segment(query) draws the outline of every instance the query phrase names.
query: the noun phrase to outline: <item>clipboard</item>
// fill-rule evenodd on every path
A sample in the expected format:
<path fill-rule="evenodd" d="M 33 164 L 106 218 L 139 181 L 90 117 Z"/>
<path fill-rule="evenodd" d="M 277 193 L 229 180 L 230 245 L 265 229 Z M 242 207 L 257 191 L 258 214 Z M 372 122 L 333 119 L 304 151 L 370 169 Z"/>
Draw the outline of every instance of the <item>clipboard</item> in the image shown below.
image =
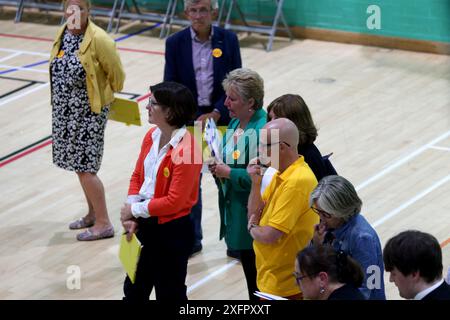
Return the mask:
<path fill-rule="evenodd" d="M 139 260 L 142 247 L 141 243 L 138 239 L 134 233 L 132 239 L 128 242 L 126 237 L 127 235 L 125 232 L 121 237 L 119 252 L 119 258 L 128 276 L 134 285 L 136 275 L 137 267 Z"/>
<path fill-rule="evenodd" d="M 137 102 L 132 100 L 121 98 L 116 97 L 112 104 L 111 103 L 109 112 L 108 119 L 124 123 L 127 125 L 132 125 L 141 126 L 141 121 L 140 117 L 139 106 Z"/>
<path fill-rule="evenodd" d="M 258 297 L 262 298 L 266 300 L 289 300 L 286 298 L 278 296 L 263 292 L 257 291 L 256 290 L 253 294 Z"/>

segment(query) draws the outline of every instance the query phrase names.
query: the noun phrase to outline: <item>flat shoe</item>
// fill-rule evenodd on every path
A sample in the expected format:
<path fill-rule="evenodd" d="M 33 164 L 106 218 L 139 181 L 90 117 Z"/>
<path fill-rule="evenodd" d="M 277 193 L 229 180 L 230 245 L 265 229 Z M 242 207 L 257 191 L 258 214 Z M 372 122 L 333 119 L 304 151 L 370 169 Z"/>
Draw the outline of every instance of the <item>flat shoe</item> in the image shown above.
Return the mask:
<path fill-rule="evenodd" d="M 112 226 L 99 233 L 94 233 L 89 229 L 77 235 L 77 240 L 80 241 L 91 241 L 103 239 L 110 238 L 114 237 L 114 230 L 113 226 Z"/>
<path fill-rule="evenodd" d="M 83 217 L 76 220 L 74 221 L 69 224 L 69 229 L 74 230 L 88 228 L 94 225 L 95 223 L 95 218 L 93 221 L 89 221 Z"/>

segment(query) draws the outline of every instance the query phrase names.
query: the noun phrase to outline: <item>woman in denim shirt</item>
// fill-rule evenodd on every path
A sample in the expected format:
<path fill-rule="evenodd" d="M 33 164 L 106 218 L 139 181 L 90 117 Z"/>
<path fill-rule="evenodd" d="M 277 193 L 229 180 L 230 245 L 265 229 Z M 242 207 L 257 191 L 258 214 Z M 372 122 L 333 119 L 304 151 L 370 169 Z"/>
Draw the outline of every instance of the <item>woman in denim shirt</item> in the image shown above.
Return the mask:
<path fill-rule="evenodd" d="M 321 220 L 320 224 L 316 225 L 314 235 L 312 241 L 314 245 L 330 243 L 336 250 L 341 250 L 345 252 L 362 265 L 365 277 L 363 285 L 360 289 L 362 293 L 367 299 L 374 300 L 382 300 L 386 299 L 384 285 L 384 270 L 381 245 L 377 233 L 360 213 L 362 205 L 362 201 L 358 196 L 354 187 L 349 181 L 340 176 L 331 175 L 323 178 L 311 194 L 310 199 L 311 208 L 320 216 Z"/>

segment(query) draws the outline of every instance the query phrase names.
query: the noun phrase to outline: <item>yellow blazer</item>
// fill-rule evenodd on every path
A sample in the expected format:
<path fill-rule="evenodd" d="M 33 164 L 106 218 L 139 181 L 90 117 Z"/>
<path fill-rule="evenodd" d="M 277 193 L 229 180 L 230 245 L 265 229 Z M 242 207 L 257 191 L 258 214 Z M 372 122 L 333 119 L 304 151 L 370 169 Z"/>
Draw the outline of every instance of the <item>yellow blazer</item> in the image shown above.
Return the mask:
<path fill-rule="evenodd" d="M 122 65 L 115 43 L 104 30 L 99 27 L 89 20 L 85 34 L 77 55 L 86 73 L 86 84 L 91 110 L 96 113 L 100 113 L 103 106 L 109 105 L 114 99 L 114 93 L 122 90 L 125 78 L 125 74 Z M 61 38 L 66 27 L 66 23 L 58 32 L 53 45 L 50 58 L 50 63 L 57 55 L 61 46 Z"/>

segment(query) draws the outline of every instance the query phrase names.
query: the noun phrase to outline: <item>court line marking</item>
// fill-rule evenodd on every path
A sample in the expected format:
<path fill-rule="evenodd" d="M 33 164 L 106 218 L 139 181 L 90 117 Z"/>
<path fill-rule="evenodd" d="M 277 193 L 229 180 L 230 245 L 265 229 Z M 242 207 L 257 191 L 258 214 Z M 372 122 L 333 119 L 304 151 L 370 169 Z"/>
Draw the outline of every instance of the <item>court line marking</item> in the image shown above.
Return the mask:
<path fill-rule="evenodd" d="M 26 84 L 12 90 L 4 94 L 0 95 L 0 100 L 6 97 L 14 94 L 23 90 L 36 84 L 36 82 L 32 81 L 30 81 L 30 82 Z"/>
<path fill-rule="evenodd" d="M 162 24 L 157 22 L 154 26 L 146 27 L 133 33 L 119 37 L 113 40 L 117 43 L 137 35 L 142 33 L 153 29 Z M 43 60 L 45 61 L 40 61 L 36 63 L 31 64 L 20 67 L 11 67 L 10 69 L 6 70 L 0 72 L 0 75 L 9 73 L 21 70 L 26 70 L 22 68 L 29 68 L 49 62 L 49 60 Z M 118 50 L 132 51 L 134 51 L 130 49 L 118 48 Z M 163 53 L 158 53 L 154 52 L 154 53 L 159 54 L 165 54 Z M 144 52 L 141 50 L 139 50 L 139 52 Z M 32 71 L 34 70 L 30 69 L 28 70 Z M 4 34 L 0 34 L 1 35 L 6 35 Z M 2 66 L 0 65 L 0 67 L 4 67 Z M 36 71 L 34 72 L 38 72 L 40 71 Z"/>
<path fill-rule="evenodd" d="M 436 146 L 431 146 L 428 148 L 442 151 L 450 151 L 450 148 L 446 147 Z"/>
<path fill-rule="evenodd" d="M 449 238 L 440 244 L 441 248 L 443 248 L 449 244 L 450 244 L 450 238 Z"/>
<path fill-rule="evenodd" d="M 48 141 L 46 141 L 30 149 L 11 158 L 1 163 L 0 164 L 0 168 L 8 164 L 9 163 L 21 158 L 27 155 L 48 145 L 52 144 L 52 140 Z"/>
<path fill-rule="evenodd" d="M 25 82 L 29 83 L 32 82 L 42 84 L 47 82 L 44 81 L 34 80 L 26 79 L 15 77 L 4 76 L 0 75 L 0 79 L 3 79 L 15 81 Z"/>
<path fill-rule="evenodd" d="M 40 37 L 26 36 L 22 35 L 12 34 L 0 33 L 0 36 L 4 37 L 15 38 L 31 40 L 40 41 L 51 42 L 55 41 L 53 39 Z"/>
<path fill-rule="evenodd" d="M 22 152 L 43 142 L 49 139 L 51 139 L 51 135 L 48 136 L 37 141 L 13 152 L 7 155 L 0 158 L 0 165 L 1 167 L 1 162 L 14 156 Z"/>
<path fill-rule="evenodd" d="M 147 31 L 149 31 L 161 25 L 163 23 L 159 22 L 155 24 L 155 25 L 147 27 L 144 28 L 135 32 L 119 37 L 114 40 L 117 42 L 122 41 L 132 37 L 138 35 Z"/>
<path fill-rule="evenodd" d="M 12 97 L 6 100 L 0 102 L 0 106 L 2 106 L 16 100 L 24 97 L 28 95 L 46 87 L 49 86 L 49 82 L 42 84 L 41 85 L 20 94 Z"/>
<path fill-rule="evenodd" d="M 30 40 L 45 41 L 50 42 L 54 42 L 54 39 L 37 37 L 24 36 L 15 34 L 10 34 L 0 33 L 0 37 L 19 38 Z M 147 50 L 137 49 L 130 48 L 118 47 L 118 50 L 132 52 L 149 54 L 154 55 L 164 55 L 164 52 Z M 156 28 L 161 23 L 159 23 L 155 25 L 150 27 L 147 27 L 141 30 L 142 32 L 138 31 L 134 33 L 133 34 L 132 36 L 138 35 L 138 34 L 149 30 L 149 28 Z M 131 36 L 121 39 L 122 38 L 126 36 L 122 36 L 122 37 L 117 38 L 119 42 L 126 39 L 130 38 Z M 48 57 L 49 55 L 50 54 L 45 55 Z"/>
<path fill-rule="evenodd" d="M 196 282 L 192 285 L 187 288 L 187 294 L 189 294 L 196 289 L 202 286 L 207 282 L 218 275 L 223 273 L 234 266 L 235 265 L 239 263 L 239 261 L 238 260 L 234 260 L 230 262 L 229 262 L 225 265 L 215 271 L 214 272 L 209 274 L 205 277 Z"/>
<path fill-rule="evenodd" d="M 438 181 L 426 189 L 419 193 L 418 194 L 393 210 L 392 210 L 376 221 L 372 224 L 373 228 L 375 228 L 379 226 L 388 220 L 395 216 L 408 207 L 424 197 L 436 189 L 449 181 L 450 181 L 450 175 L 447 175 L 447 176 Z"/>
<path fill-rule="evenodd" d="M 29 145 L 11 153 L 5 156 L 0 159 L 0 168 L 7 164 L 8 164 L 25 156 L 31 153 L 51 144 L 52 144 L 52 140 L 51 135 L 50 135 Z M 138 103 L 148 98 L 151 94 L 152 93 L 148 93 L 143 95 L 136 99 Z M 128 94 L 124 92 L 123 92 L 122 94 Z M 34 147 L 30 149 L 29 150 L 30 147 Z M 35 147 L 33 146 L 38 145 Z"/>
<path fill-rule="evenodd" d="M 16 57 L 22 54 L 23 53 L 17 52 L 15 53 L 14 53 L 10 55 L 0 59 L 0 62 L 2 62 Z"/>
<path fill-rule="evenodd" d="M 122 47 L 118 47 L 118 50 L 123 51 L 133 52 L 138 53 L 142 53 L 154 55 L 165 55 L 165 53 L 160 51 L 155 51 L 139 49 L 126 48 Z"/>
<path fill-rule="evenodd" d="M 408 155 L 398 160 L 381 171 L 357 186 L 356 189 L 358 191 L 364 188 L 375 181 L 379 180 L 382 177 L 407 162 L 416 157 L 428 149 L 435 144 L 449 137 L 450 135 L 450 130 L 440 136 L 427 143 Z"/>
<path fill-rule="evenodd" d="M 46 54 L 38 52 L 32 51 L 19 50 L 3 48 L 0 48 L 0 51 L 6 52 L 17 53 L 29 55 L 34 55 L 39 56 L 46 57 L 48 58 L 50 54 Z"/>
<path fill-rule="evenodd" d="M 9 70 L 1 71 L 0 70 L 0 75 L 10 73 L 16 71 L 26 71 L 38 73 L 44 73 L 48 74 L 49 71 L 48 70 L 36 69 L 32 69 L 33 66 L 29 67 L 23 66 L 24 67 L 20 67 L 5 65 L 0 64 L 0 68 L 8 69 Z M 47 61 L 46 61 L 44 62 L 49 62 Z"/>

